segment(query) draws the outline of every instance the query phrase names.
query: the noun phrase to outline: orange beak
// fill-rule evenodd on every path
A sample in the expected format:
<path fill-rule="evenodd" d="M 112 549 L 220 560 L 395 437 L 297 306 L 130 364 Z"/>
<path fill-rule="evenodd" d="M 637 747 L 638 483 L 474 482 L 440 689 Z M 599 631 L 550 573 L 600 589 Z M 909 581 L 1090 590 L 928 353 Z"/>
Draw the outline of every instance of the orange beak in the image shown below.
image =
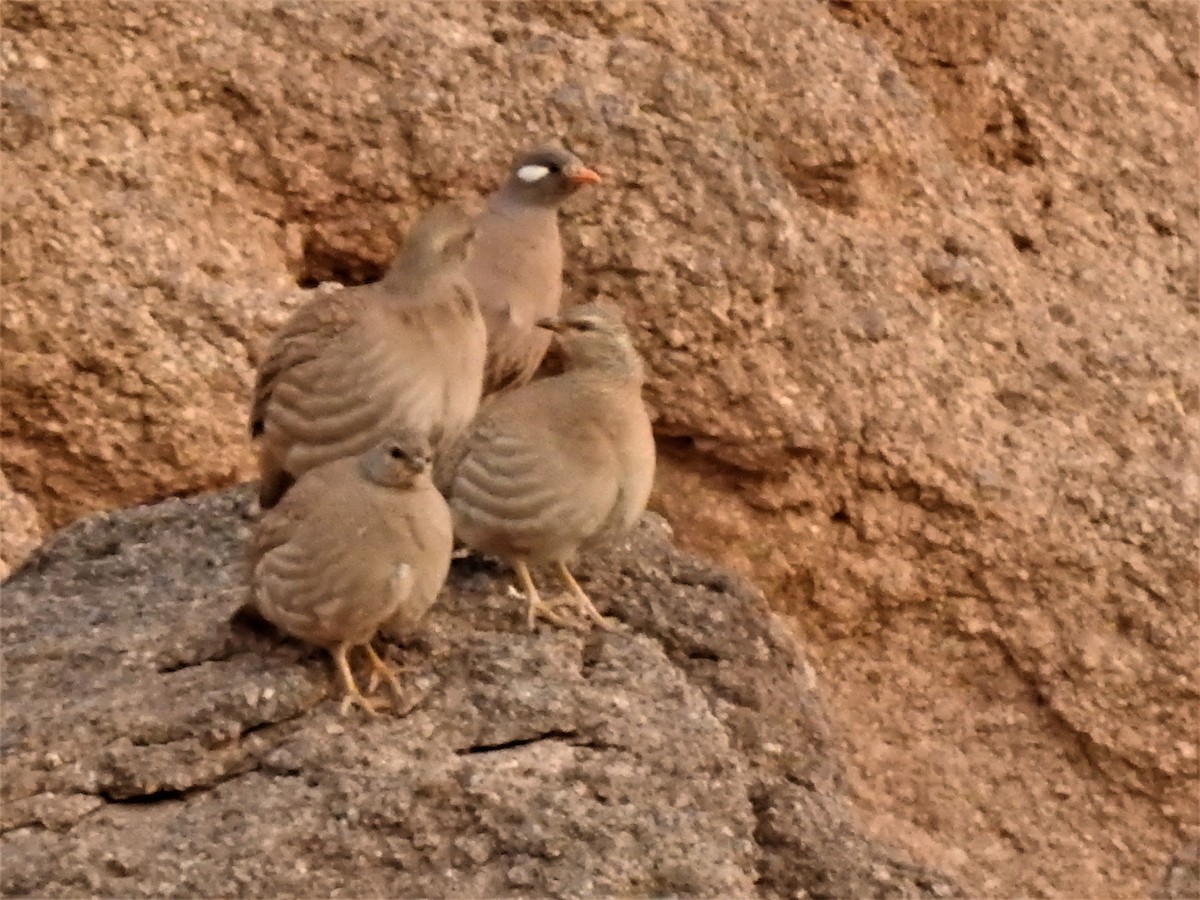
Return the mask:
<path fill-rule="evenodd" d="M 582 186 L 586 184 L 597 184 L 602 182 L 601 176 L 590 168 L 583 167 L 572 172 L 567 175 L 567 181 L 574 186 Z"/>

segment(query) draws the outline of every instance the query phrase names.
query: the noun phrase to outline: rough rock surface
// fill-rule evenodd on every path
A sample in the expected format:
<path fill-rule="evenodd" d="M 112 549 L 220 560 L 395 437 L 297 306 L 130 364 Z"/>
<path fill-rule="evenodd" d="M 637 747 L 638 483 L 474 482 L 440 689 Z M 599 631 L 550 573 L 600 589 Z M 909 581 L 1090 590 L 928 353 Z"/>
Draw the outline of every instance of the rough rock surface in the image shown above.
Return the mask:
<path fill-rule="evenodd" d="M 1192 842 L 1181 848 L 1172 859 L 1154 896 L 1155 900 L 1189 900 L 1200 896 L 1200 842 Z"/>
<path fill-rule="evenodd" d="M 14 563 L 19 563 L 36 547 L 43 532 L 41 521 L 33 502 L 28 496 L 14 491 L 0 471 L 0 579 L 8 574 Z"/>
<path fill-rule="evenodd" d="M 461 564 L 425 635 L 402 653 L 411 710 L 405 717 L 339 716 L 324 655 L 228 621 L 243 599 L 240 555 L 250 494 L 245 489 L 96 517 L 58 535 L 6 584 L 2 882 L 7 894 L 435 896 L 557 895 L 562 896 L 948 896 L 955 890 L 944 878 L 894 858 L 856 833 L 812 671 L 787 630 L 742 580 L 672 550 L 660 519 L 647 519 L 627 544 L 597 558 L 582 572 L 600 606 L 622 624 L 612 632 L 523 631 L 520 602 L 505 593 L 506 574 L 471 561 Z"/>
<path fill-rule="evenodd" d="M 1146 894 L 1183 838 L 1197 837 L 1200 475 L 1200 301 L 1197 274 L 1197 24 L 1194 4 L 789 2 L 757 16 L 736 3 L 542 2 L 487 4 L 236 4 L 6 3 L 1 61 L 6 198 L 0 259 L 5 291 L 2 463 L 7 477 L 53 526 L 91 509 L 219 484 L 248 472 L 242 416 L 252 361 L 268 331 L 305 295 L 294 284 L 373 278 L 420 205 L 490 189 L 501 161 L 531 134 L 559 133 L 606 175 L 608 186 L 573 204 L 567 220 L 571 296 L 611 298 L 627 309 L 647 357 L 665 460 L 657 501 L 686 541 L 754 574 L 778 607 L 793 613 L 828 684 L 855 791 L 876 814 L 872 826 L 952 870 L 976 893 Z"/>

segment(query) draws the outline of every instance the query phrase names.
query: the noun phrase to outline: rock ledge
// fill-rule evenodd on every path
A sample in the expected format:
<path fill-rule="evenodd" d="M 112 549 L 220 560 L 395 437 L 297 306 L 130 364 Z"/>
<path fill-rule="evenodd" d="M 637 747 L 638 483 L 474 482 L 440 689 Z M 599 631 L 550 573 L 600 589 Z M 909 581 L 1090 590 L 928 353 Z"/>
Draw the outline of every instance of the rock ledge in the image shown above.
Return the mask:
<path fill-rule="evenodd" d="M 859 835 L 847 804 L 811 667 L 758 593 L 736 578 L 673 550 L 661 520 L 649 516 L 632 538 L 580 571 L 601 608 L 622 623 L 614 633 L 522 632 L 519 601 L 505 595 L 503 574 L 463 561 L 423 635 L 407 648 L 390 648 L 406 665 L 414 706 L 404 718 L 339 717 L 322 654 L 227 622 L 243 598 L 239 561 L 249 495 L 244 489 L 95 517 L 61 532 L 4 585 L 3 889 L 6 894 L 407 895 L 502 895 L 947 896 L 956 890 L 945 878 L 905 863 Z"/>

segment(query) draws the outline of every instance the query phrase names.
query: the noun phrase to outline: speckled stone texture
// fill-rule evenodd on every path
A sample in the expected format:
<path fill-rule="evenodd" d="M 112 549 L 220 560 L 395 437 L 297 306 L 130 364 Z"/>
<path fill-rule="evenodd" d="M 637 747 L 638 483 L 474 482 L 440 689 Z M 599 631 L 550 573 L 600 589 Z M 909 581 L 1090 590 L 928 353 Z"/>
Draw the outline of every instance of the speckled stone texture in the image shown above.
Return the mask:
<path fill-rule="evenodd" d="M 744 581 L 671 549 L 662 520 L 649 515 L 627 543 L 595 558 L 580 571 L 583 582 L 618 626 L 611 632 L 524 631 L 522 602 L 507 594 L 508 576 L 481 559 L 461 561 L 426 630 L 407 648 L 388 648 L 405 666 L 408 714 L 370 719 L 357 710 L 340 717 L 324 656 L 230 615 L 244 600 L 240 556 L 250 492 L 245 489 L 96 517 L 60 533 L 4 586 L 3 822 L 0 886 L 9 895 L 406 896 L 949 896 L 953 883 L 862 838 L 848 805 L 813 672 L 788 632 Z"/>

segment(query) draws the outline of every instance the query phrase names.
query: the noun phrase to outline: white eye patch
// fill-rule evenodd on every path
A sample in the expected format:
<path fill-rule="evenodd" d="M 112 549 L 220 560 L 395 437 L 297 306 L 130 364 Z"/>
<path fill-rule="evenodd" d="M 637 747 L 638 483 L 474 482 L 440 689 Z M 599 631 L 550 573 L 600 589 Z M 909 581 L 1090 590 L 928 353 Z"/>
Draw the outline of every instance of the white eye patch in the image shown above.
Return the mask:
<path fill-rule="evenodd" d="M 520 167 L 517 171 L 517 177 L 523 181 L 529 183 L 537 181 L 548 175 L 550 171 L 546 166 L 531 164 Z"/>

